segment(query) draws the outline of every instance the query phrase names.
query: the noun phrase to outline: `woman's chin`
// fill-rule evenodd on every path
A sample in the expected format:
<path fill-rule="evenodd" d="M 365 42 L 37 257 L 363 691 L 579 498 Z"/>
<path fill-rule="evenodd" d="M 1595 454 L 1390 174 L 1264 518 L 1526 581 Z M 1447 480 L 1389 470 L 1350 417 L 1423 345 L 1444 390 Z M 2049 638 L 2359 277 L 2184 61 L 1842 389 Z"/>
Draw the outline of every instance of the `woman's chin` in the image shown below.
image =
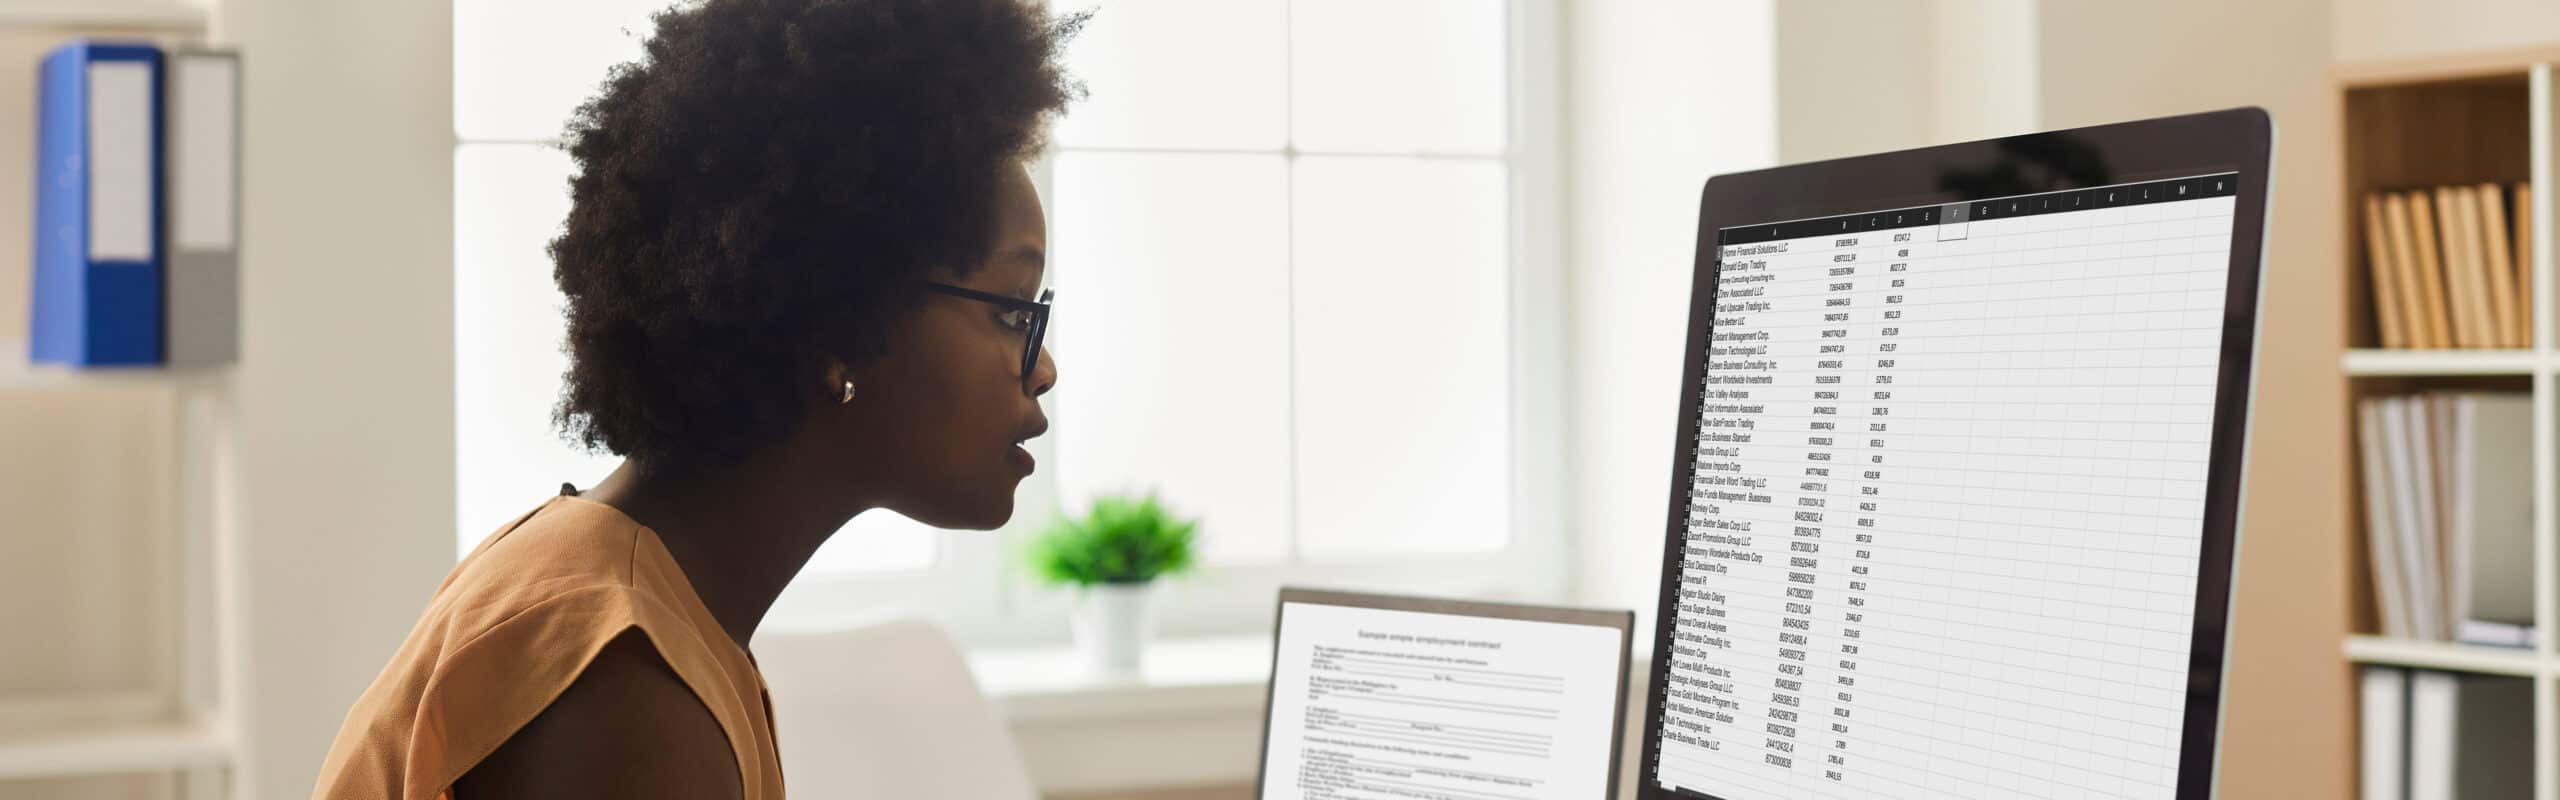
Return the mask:
<path fill-rule="evenodd" d="M 949 530 L 965 530 L 988 531 L 1003 527 L 1012 517 L 1016 506 L 1011 488 L 1009 485 L 1004 492 L 987 497 L 971 498 L 941 505 L 929 511 L 908 512 L 903 510 L 898 512 L 934 527 Z"/>
<path fill-rule="evenodd" d="M 1009 499 L 1000 510 L 990 514 L 963 524 L 957 529 L 981 531 L 992 531 L 1003 527 L 1011 520 L 1013 511 L 1012 504 Z"/>

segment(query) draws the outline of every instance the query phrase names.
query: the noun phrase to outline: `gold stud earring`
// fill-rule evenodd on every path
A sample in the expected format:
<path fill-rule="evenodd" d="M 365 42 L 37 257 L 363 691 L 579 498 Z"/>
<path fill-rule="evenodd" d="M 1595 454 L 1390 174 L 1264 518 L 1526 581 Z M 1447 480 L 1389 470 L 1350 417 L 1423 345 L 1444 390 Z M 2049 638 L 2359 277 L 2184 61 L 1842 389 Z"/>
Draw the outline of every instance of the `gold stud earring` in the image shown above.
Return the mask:
<path fill-rule="evenodd" d="M 842 390 L 840 400 L 840 404 L 849 404 L 856 398 L 857 388 L 855 382 L 849 378 L 845 378 L 842 382 Z"/>

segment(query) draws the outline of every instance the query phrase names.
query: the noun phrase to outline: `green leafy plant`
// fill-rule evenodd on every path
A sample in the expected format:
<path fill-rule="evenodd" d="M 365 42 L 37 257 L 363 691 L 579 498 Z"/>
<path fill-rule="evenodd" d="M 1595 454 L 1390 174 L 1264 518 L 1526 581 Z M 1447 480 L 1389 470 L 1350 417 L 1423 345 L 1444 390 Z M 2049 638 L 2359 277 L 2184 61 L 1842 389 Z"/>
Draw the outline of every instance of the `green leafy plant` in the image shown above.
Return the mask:
<path fill-rule="evenodd" d="M 1151 493 L 1144 497 L 1110 496 L 1097 498 L 1088 513 L 1080 518 L 1061 517 L 1028 543 L 1027 554 L 1032 574 L 1044 583 L 1083 586 L 1142 583 L 1189 570 L 1193 563 L 1193 547 L 1198 521 L 1177 518 Z"/>

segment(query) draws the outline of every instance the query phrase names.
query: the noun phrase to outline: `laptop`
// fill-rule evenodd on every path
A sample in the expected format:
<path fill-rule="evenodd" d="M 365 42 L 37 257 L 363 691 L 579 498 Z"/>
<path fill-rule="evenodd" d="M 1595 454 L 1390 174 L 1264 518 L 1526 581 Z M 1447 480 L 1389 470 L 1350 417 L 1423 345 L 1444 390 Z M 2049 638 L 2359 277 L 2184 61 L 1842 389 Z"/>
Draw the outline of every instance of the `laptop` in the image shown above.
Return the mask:
<path fill-rule="evenodd" d="M 1286 588 L 1280 590 L 1258 795 L 1267 800 L 1310 798 L 1460 798 L 1467 800 L 1588 800 L 1615 797 L 1616 764 L 1623 727 L 1632 613 Z"/>

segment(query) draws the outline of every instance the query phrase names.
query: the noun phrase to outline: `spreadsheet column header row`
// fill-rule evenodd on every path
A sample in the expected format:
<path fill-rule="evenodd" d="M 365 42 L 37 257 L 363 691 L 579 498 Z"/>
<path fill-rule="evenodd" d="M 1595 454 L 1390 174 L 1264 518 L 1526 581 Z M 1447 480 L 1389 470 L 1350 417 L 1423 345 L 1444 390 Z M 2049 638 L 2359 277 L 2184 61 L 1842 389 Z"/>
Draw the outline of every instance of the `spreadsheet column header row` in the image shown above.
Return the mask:
<path fill-rule="evenodd" d="M 1718 230 L 1718 245 L 1734 245 L 1899 228 L 1961 224 L 1969 222 L 2236 195 L 2238 173 L 2224 173 L 2028 194 L 1930 206 L 1904 208 L 1731 227 Z"/>

